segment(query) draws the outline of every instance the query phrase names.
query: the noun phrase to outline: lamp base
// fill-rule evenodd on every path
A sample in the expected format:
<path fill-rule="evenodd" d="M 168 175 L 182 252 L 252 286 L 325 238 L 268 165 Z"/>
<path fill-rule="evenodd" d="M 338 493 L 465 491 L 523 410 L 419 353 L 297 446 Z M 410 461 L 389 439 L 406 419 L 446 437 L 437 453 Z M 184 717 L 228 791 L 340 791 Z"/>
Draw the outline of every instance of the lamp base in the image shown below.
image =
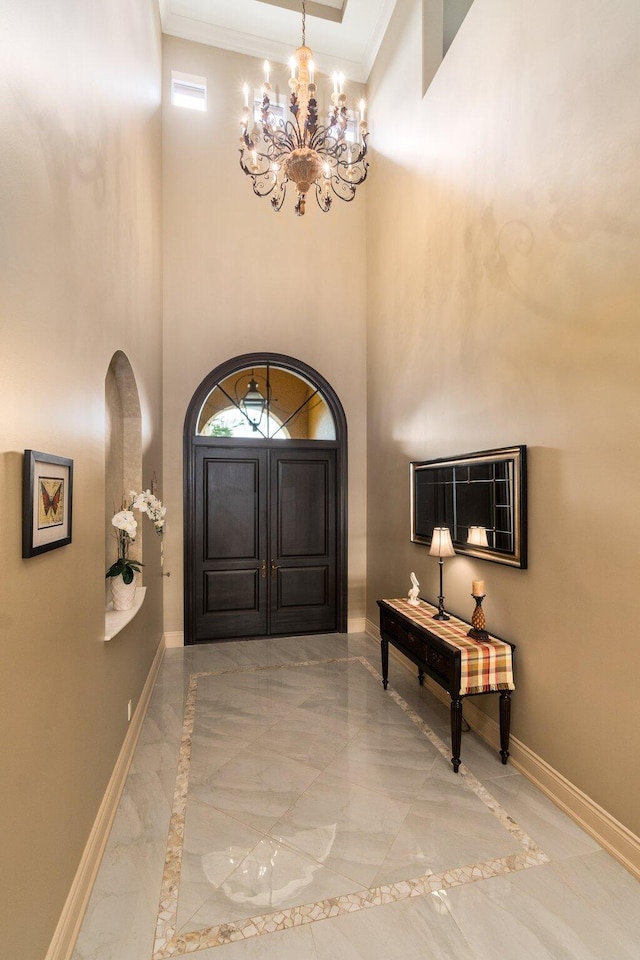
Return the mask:
<path fill-rule="evenodd" d="M 451 619 L 449 615 L 445 613 L 444 604 L 444 596 L 440 595 L 438 598 L 438 613 L 433 615 L 433 619 L 442 621 L 446 621 Z"/>

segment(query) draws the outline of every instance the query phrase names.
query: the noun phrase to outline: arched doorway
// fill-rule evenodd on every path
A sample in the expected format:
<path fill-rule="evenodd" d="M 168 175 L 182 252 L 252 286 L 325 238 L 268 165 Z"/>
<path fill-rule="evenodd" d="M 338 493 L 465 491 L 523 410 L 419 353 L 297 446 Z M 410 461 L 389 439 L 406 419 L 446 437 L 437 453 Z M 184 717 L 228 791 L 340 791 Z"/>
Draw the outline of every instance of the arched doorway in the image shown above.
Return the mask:
<path fill-rule="evenodd" d="M 239 356 L 214 369 L 198 387 L 187 410 L 184 433 L 185 517 L 185 644 L 229 639 L 346 631 L 346 580 L 347 427 L 343 407 L 331 386 L 316 370 L 293 358 L 278 354 L 262 353 Z"/>

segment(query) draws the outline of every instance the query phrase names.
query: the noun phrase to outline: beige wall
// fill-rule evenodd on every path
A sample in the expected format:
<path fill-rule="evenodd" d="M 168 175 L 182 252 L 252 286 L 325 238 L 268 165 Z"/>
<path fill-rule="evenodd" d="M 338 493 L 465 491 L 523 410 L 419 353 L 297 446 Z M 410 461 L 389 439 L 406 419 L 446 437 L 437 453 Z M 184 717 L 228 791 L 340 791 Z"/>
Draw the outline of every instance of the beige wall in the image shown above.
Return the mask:
<path fill-rule="evenodd" d="M 376 620 L 375 598 L 406 593 L 411 569 L 417 572 L 425 597 L 437 595 L 437 565 L 425 548 L 409 543 L 409 461 L 520 443 L 528 444 L 530 561 L 527 572 L 462 557 L 445 562 L 445 592 L 451 611 L 471 617 L 471 578 L 486 579 L 488 627 L 518 644 L 518 689 L 513 702 L 513 731 L 518 738 L 634 832 L 640 835 L 640 767 L 638 763 L 640 644 L 637 637 L 640 516 L 638 509 L 640 336 L 639 324 L 640 184 L 638 169 L 640 98 L 640 6 L 636 1 L 476 0 L 423 100 L 421 96 L 420 0 L 400 0 L 370 82 L 369 97 L 376 153 L 368 199 L 369 404 L 368 615 Z M 484 708 L 495 716 L 493 697 Z"/>
<path fill-rule="evenodd" d="M 182 516 L 182 435 L 186 408 L 200 382 L 219 363 L 246 352 L 269 351 L 293 356 L 312 366 L 330 382 L 345 407 L 349 433 L 349 617 L 364 617 L 365 537 L 365 365 L 365 218 L 367 183 L 350 205 L 336 199 L 332 211 L 324 215 L 312 200 L 303 219 L 293 214 L 293 193 L 279 214 L 272 212 L 268 199 L 257 199 L 238 164 L 242 83 L 261 82 L 261 61 L 170 37 L 164 37 L 164 122 L 163 129 L 164 189 L 164 420 L 165 494 L 172 517 Z M 182 534 L 180 523 L 171 521 L 166 538 L 166 570 L 171 573 L 165 593 L 165 628 L 170 634 L 183 631 Z M 208 110 L 205 114 L 171 106 L 169 90 L 171 69 L 208 79 Z M 285 67 L 271 79 L 286 88 Z M 355 85 L 347 91 L 357 102 L 360 92 Z"/>
<path fill-rule="evenodd" d="M 261 350 L 292 355 L 321 371 L 344 403 L 349 426 L 349 565 L 351 618 L 364 614 L 365 460 L 369 444 L 368 616 L 376 619 L 375 598 L 404 592 L 415 569 L 428 597 L 437 593 L 437 563 L 409 541 L 408 461 L 521 442 L 530 446 L 530 569 L 524 572 L 460 557 L 446 563 L 445 590 L 451 610 L 469 616 L 471 578 L 486 579 L 489 627 L 519 644 L 514 735 L 638 834 L 638 645 L 636 638 L 638 420 L 638 246 L 640 239 L 638 156 L 640 6 L 633 0 L 476 0 L 438 74 L 422 100 L 421 0 L 400 0 L 368 91 L 376 163 L 355 202 L 323 215 L 311 202 L 305 219 L 294 218 L 291 197 L 279 216 L 254 196 L 236 161 L 241 83 L 260 78 L 260 61 L 165 37 L 164 178 L 165 334 L 160 342 L 160 34 L 153 0 L 114 0 L 102 5 L 5 0 L 0 57 L 0 256 L 1 510 L 0 657 L 4 789 L 1 798 L 5 924 L 0 939 L 14 960 L 44 956 L 126 730 L 126 702 L 138 697 L 162 631 L 159 539 L 145 537 L 147 600 L 139 618 L 110 644 L 103 645 L 105 373 L 116 349 L 131 360 L 142 406 L 144 486 L 156 471 L 167 507 L 165 631 L 182 631 L 182 426 L 189 399 L 211 369 L 231 356 Z M 21 452 L 28 447 L 73 457 L 75 465 L 73 544 L 37 558 L 21 560 Z M 208 77 L 210 110 L 203 115 L 171 107 L 167 88 L 171 68 Z M 164 433 L 161 437 L 161 346 L 164 350 Z M 369 372 L 369 407 L 361 401 Z"/>
<path fill-rule="evenodd" d="M 4 1 L 0 37 L 0 292 L 0 490 L 0 644 L 2 771 L 0 818 L 2 825 L 2 953 L 13 960 L 37 960 L 46 952 L 126 732 L 128 699 L 136 703 L 161 636 L 161 587 L 158 538 L 148 536 L 144 559 L 148 597 L 139 618 L 108 644 L 104 644 L 105 504 L 105 374 L 115 350 L 122 349 L 131 361 L 140 393 L 143 425 L 143 478 L 148 486 L 154 469 L 161 477 L 160 31 L 153 0 L 114 0 L 101 4 L 13 2 Z M 73 458 L 75 471 L 72 544 L 28 560 L 21 560 L 21 466 L 25 447 Z"/>

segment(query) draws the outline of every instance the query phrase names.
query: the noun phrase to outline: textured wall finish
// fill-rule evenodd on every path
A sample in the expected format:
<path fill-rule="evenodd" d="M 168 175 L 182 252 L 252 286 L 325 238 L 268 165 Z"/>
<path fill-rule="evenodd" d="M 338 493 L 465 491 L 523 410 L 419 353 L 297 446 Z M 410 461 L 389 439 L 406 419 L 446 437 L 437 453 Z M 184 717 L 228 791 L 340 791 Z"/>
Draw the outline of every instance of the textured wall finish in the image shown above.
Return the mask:
<path fill-rule="evenodd" d="M 104 644 L 105 544 L 105 373 L 117 349 L 127 352 L 140 390 L 143 427 L 143 473 L 147 486 L 154 470 L 161 476 L 160 35 L 156 4 L 150 0 L 111 0 L 107 3 L 4 2 L 0 43 L 0 206 L 3 212 L 0 233 L 0 389 L 2 413 L 0 420 L 0 672 L 3 682 L 0 723 L 3 763 L 0 816 L 7 827 L 3 841 L 2 952 L 14 960 L 42 959 L 47 951 L 126 732 L 128 700 L 135 707 L 160 639 L 162 604 L 158 538 L 154 537 L 145 553 L 146 601 L 137 619 L 108 644 Z M 21 464 L 25 447 L 74 459 L 73 543 L 29 560 L 20 560 Z"/>
<path fill-rule="evenodd" d="M 611 3 L 543 0 L 475 0 L 424 99 L 421 95 L 421 1 L 400 0 L 370 81 L 369 100 L 376 154 L 368 206 L 369 401 L 368 612 L 376 620 L 375 599 L 404 593 L 415 569 L 425 597 L 437 596 L 437 564 L 423 547 L 409 543 L 409 462 L 519 443 L 529 447 L 529 569 L 523 572 L 460 556 L 446 561 L 447 608 L 469 619 L 471 579 L 485 579 L 487 628 L 517 644 L 517 689 L 513 699 L 513 735 L 629 828 L 640 835 L 640 768 L 635 760 L 640 719 L 637 588 L 640 517 L 637 507 L 640 351 L 638 255 L 640 251 L 640 184 L 637 173 L 640 150 L 640 6 L 632 0 Z"/>

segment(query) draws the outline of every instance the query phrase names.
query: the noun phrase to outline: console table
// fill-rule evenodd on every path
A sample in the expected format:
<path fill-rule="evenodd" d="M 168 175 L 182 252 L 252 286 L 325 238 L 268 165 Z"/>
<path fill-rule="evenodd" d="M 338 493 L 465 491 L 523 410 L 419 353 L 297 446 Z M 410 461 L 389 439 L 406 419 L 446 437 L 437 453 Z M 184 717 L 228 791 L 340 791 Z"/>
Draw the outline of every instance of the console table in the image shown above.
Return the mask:
<path fill-rule="evenodd" d="M 449 692 L 451 699 L 451 714 L 452 764 L 455 773 L 459 770 L 462 726 L 462 701 L 464 697 L 484 693 L 499 692 L 500 742 L 500 754 L 503 765 L 507 763 L 509 750 L 511 692 L 516 688 L 513 679 L 513 663 L 515 646 L 490 635 L 487 641 L 477 641 L 467 636 L 470 624 L 452 616 L 447 622 L 432 618 L 438 608 L 422 600 L 416 605 L 409 604 L 406 599 L 379 600 L 383 687 L 388 688 L 388 647 L 390 643 L 418 666 L 418 679 L 422 686 L 425 673 Z"/>

